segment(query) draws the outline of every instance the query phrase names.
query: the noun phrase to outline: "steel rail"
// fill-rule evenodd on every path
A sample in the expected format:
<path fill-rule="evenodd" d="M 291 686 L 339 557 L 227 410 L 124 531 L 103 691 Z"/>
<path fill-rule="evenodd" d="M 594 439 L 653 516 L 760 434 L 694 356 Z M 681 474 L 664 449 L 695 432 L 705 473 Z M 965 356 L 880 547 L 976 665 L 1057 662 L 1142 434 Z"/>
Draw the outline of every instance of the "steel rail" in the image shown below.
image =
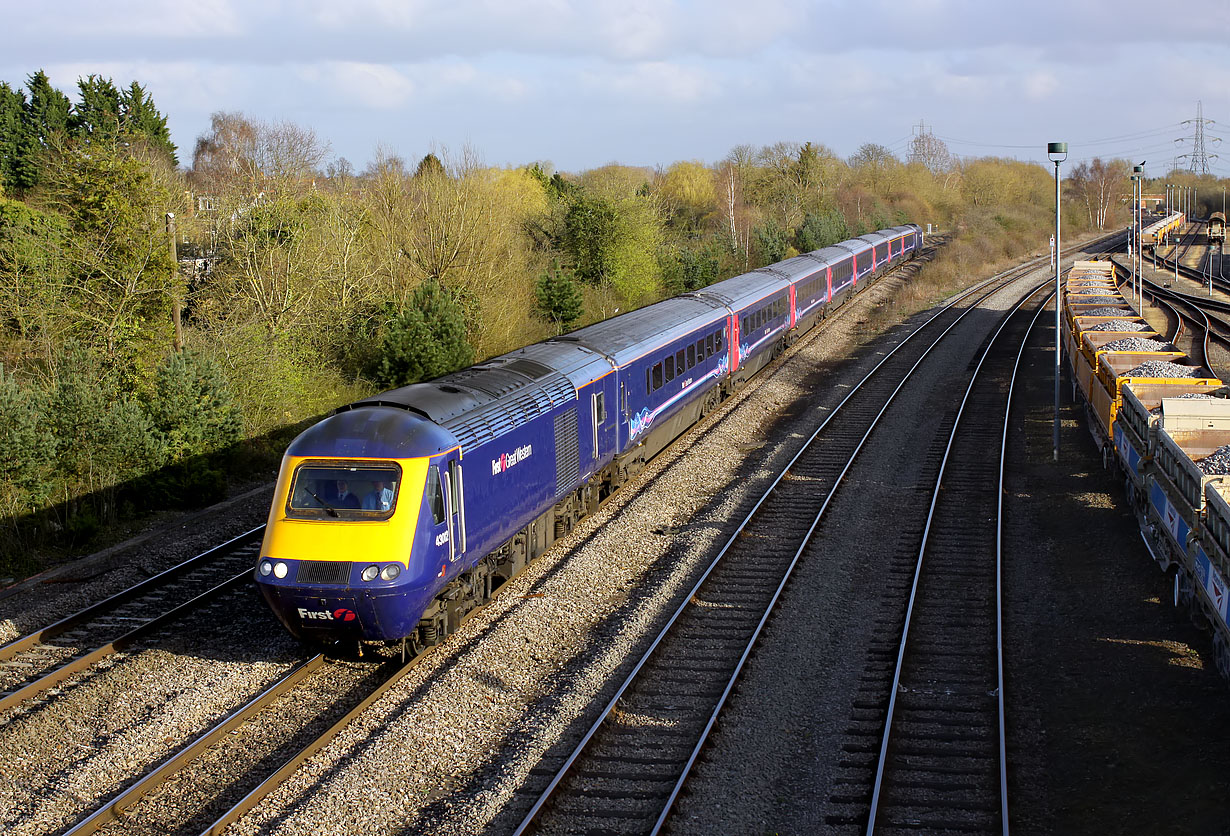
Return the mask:
<path fill-rule="evenodd" d="M 281 766 L 201 832 L 201 836 L 220 836 L 230 824 L 235 822 L 285 782 L 301 765 L 327 745 L 375 702 L 400 681 L 412 669 L 433 655 L 438 645 L 428 648 L 416 656 L 404 662 L 367 696 L 319 736 L 285 761 Z"/>
<path fill-rule="evenodd" d="M 65 664 L 52 670 L 12 692 L 7 693 L 0 697 L 0 713 L 38 695 L 91 666 L 109 655 L 127 648 L 139 639 L 207 602 L 238 587 L 241 582 L 250 579 L 252 572 L 248 569 L 185 602 L 143 623 L 137 627 L 83 655 L 74 657 Z"/>
<path fill-rule="evenodd" d="M 262 525 L 182 562 L 111 596 L 61 619 L 47 626 L 0 646 L 0 661 L 4 661 L 43 642 L 115 609 L 122 605 L 199 567 L 218 555 L 246 544 L 263 534 L 266 526 Z"/>
<path fill-rule="evenodd" d="M 293 689 L 298 683 L 325 664 L 325 655 L 319 654 L 298 664 L 256 697 L 217 723 L 178 752 L 166 759 L 132 785 L 65 832 L 62 836 L 81 836 L 98 831 L 109 823 L 122 820 L 128 810 L 145 796 L 165 783 L 214 744 L 276 700 Z"/>
<path fill-rule="evenodd" d="M 609 718 L 613 715 L 620 700 L 638 678 L 642 670 L 736 541 L 801 457 L 806 454 L 817 437 L 888 360 L 937 318 L 948 312 L 958 303 L 993 283 L 1012 281 L 1037 268 L 1032 263 L 999 274 L 965 291 L 928 319 L 884 356 L 846 395 L 805 442 L 800 449 L 766 489 L 686 595 L 591 726 L 565 761 L 514 832 L 514 836 L 528 832 L 574 765 Z M 651 834 L 660 832 L 699 753 L 797 562 L 819 524 L 839 486 L 880 419 L 905 383 L 934 347 L 968 314 L 977 308 L 972 306 L 961 313 L 926 350 L 893 391 L 858 444 L 834 484 L 796 552 L 737 663 L 704 728 L 653 827 Z M 1001 289 L 997 287 L 985 294 L 989 295 Z"/>
<path fill-rule="evenodd" d="M 1016 314 L 1039 293 L 1050 288 L 1045 282 L 1023 297 L 1002 320 L 986 346 L 972 374 L 961 402 L 943 454 L 924 528 L 907 605 L 894 675 L 889 693 L 889 699 L 875 777 L 866 832 L 867 836 L 873 836 L 883 783 L 897 700 L 908 644 L 911 624 L 923 571 L 929 539 L 946 472 L 958 432 L 961 428 L 966 408 L 983 367 L 1000 336 Z M 1002 626 L 999 622 L 999 590 L 997 585 L 996 598 L 997 622 L 996 626 L 997 670 L 999 697 L 999 725 L 1002 828 L 1005 836 L 1008 832 L 1006 766 L 1006 747 L 1004 743 L 1002 681 Z M 1034 315 L 1018 353 L 1018 365 L 1020 354 L 1045 303 Z M 996 558 L 997 579 L 999 572 L 999 553 Z M 1001 449 L 1001 481 L 1004 450 Z M 997 519 L 997 538 L 1000 529 Z M 1002 492 L 999 501 L 1002 510 Z M 1017 365 L 1012 371 L 1015 378 Z M 1006 443 L 1006 417 L 1004 437 Z"/>

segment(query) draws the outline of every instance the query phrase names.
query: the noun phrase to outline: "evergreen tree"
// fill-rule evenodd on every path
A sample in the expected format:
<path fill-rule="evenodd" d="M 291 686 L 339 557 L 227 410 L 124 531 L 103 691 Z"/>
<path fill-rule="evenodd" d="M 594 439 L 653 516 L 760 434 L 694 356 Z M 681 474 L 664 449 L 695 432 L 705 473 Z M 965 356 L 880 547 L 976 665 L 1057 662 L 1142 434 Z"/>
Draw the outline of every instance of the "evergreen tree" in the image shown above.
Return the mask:
<path fill-rule="evenodd" d="M 23 386 L 0 365 L 0 517 L 13 518 L 20 513 L 41 507 L 50 497 L 52 490 L 51 473 L 54 461 L 55 441 L 45 419 L 45 401 L 38 389 Z"/>
<path fill-rule="evenodd" d="M 598 285 L 609 277 L 611 250 L 618 231 L 618 217 L 615 207 L 599 197 L 580 196 L 575 200 L 565 216 L 562 245 L 571 257 L 574 275 L 581 281 L 591 285 Z"/>
<path fill-rule="evenodd" d="M 220 450 L 240 439 L 242 428 L 241 415 L 220 368 L 206 356 L 192 351 L 171 354 L 157 370 L 154 391 L 149 403 L 149 412 L 155 430 L 159 436 L 171 461 L 175 461 Z"/>
<path fill-rule="evenodd" d="M 583 295 L 581 289 L 569 274 L 556 262 L 552 268 L 541 275 L 535 287 L 538 312 L 546 319 L 556 324 L 556 334 L 561 333 L 580 317 L 583 311 Z"/>
<path fill-rule="evenodd" d="M 12 89 L 6 82 L 0 82 L 0 193 L 11 193 L 18 188 L 16 181 L 20 151 L 24 134 L 24 116 L 26 101 L 24 91 Z"/>
<path fill-rule="evenodd" d="M 120 104 L 121 126 L 123 130 L 133 136 L 141 138 L 166 155 L 173 166 L 178 166 L 177 147 L 171 141 L 166 117 L 159 112 L 155 106 L 152 97 L 138 82 L 134 81 L 120 93 Z"/>
<path fill-rule="evenodd" d="M 753 242 L 760 257 L 760 266 L 764 266 L 784 260 L 788 246 L 787 232 L 776 223 L 771 221 L 763 225 L 755 227 L 752 231 Z"/>
<path fill-rule="evenodd" d="M 40 70 L 28 78 L 27 87 L 29 95 L 25 105 L 22 134 L 19 140 L 14 185 L 22 190 L 31 188 L 39 183 L 43 152 L 55 144 L 64 140 L 68 133 L 71 104 L 67 96 L 52 86 L 46 74 Z"/>
<path fill-rule="evenodd" d="M 120 94 L 110 79 L 92 74 L 78 81 L 80 100 L 74 107 L 68 122 L 70 133 L 81 141 L 97 143 L 115 143 L 121 130 Z"/>
<path fill-rule="evenodd" d="M 807 213 L 795 236 L 796 248 L 801 252 L 812 252 L 850 238 L 848 227 L 843 214 L 838 209 L 831 209 L 824 213 Z"/>
<path fill-rule="evenodd" d="M 433 153 L 429 153 L 420 160 L 414 175 L 416 178 L 423 177 L 447 177 L 447 173 L 440 159 Z"/>
<path fill-rule="evenodd" d="M 466 338 L 466 324 L 461 308 L 448 292 L 436 282 L 429 279 L 416 289 L 410 306 L 392 319 L 386 327 L 381 347 L 381 355 L 373 376 L 378 385 L 391 388 L 437 377 L 470 364 L 473 360 L 473 350 Z"/>
<path fill-rule="evenodd" d="M 719 276 L 721 260 L 719 252 L 721 245 L 712 243 L 699 249 L 684 247 L 670 254 L 663 262 L 664 286 L 669 294 L 676 295 L 700 289 L 716 281 Z"/>

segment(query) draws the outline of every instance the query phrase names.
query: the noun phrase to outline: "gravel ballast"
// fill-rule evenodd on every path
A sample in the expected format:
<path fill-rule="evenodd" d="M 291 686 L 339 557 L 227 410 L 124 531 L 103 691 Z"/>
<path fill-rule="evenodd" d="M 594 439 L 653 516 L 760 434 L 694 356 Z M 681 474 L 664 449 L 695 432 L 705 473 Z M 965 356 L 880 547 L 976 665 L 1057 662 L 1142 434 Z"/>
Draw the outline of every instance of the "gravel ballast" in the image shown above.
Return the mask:
<path fill-rule="evenodd" d="M 1120 377 L 1167 378 L 1198 377 L 1203 373 L 1203 369 L 1195 366 L 1187 366 L 1175 363 L 1157 360 L 1148 360 L 1121 374 Z"/>
<path fill-rule="evenodd" d="M 1118 319 L 1100 323 L 1092 326 L 1085 330 L 1094 331 L 1125 332 L 1151 330 L 1150 325 L 1143 323 L 1133 322 L 1129 320 Z"/>

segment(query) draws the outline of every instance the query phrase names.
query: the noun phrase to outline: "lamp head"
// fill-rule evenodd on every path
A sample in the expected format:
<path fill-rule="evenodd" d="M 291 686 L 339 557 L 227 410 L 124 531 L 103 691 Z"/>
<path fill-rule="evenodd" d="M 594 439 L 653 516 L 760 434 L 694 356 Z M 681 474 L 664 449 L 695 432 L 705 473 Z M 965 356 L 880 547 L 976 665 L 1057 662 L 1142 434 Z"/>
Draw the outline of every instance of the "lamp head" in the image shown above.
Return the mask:
<path fill-rule="evenodd" d="M 1064 161 L 1068 154 L 1068 144 L 1065 142 L 1053 142 L 1048 144 L 1047 149 L 1048 157 L 1051 161 L 1056 163 Z"/>

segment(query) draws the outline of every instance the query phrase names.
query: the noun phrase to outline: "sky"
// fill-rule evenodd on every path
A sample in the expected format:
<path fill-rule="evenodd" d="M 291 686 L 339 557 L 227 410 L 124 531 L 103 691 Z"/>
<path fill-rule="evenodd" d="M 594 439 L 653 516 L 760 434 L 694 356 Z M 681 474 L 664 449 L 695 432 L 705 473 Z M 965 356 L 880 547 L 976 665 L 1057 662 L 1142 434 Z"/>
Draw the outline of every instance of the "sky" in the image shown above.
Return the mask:
<path fill-rule="evenodd" d="M 311 131 L 360 171 L 382 150 L 414 163 L 429 151 L 456 153 L 467 147 L 489 166 L 548 161 L 558 170 L 577 172 L 611 162 L 665 167 L 678 160 L 720 161 L 734 146 L 813 141 L 847 158 L 866 142 L 884 145 L 904 158 L 921 123 L 960 156 L 998 156 L 1046 162 L 1046 142 L 1068 141 L 1071 164 L 1097 156 L 1145 160 L 1147 176 L 1160 176 L 1193 147 L 1198 100 L 1204 103 L 1206 152 L 1219 153 L 1221 132 L 1230 137 L 1230 2 L 1107 0 L 628 0 L 193 0 L 189 2 L 50 0 L 42 4 L 4 0 L 0 78 L 15 87 L 40 68 L 75 101 L 77 78 L 93 73 L 146 86 L 165 116 L 184 165 L 215 111 L 240 112 L 254 120 L 294 123 Z M 1230 147 L 1211 172 L 1230 177 Z"/>

